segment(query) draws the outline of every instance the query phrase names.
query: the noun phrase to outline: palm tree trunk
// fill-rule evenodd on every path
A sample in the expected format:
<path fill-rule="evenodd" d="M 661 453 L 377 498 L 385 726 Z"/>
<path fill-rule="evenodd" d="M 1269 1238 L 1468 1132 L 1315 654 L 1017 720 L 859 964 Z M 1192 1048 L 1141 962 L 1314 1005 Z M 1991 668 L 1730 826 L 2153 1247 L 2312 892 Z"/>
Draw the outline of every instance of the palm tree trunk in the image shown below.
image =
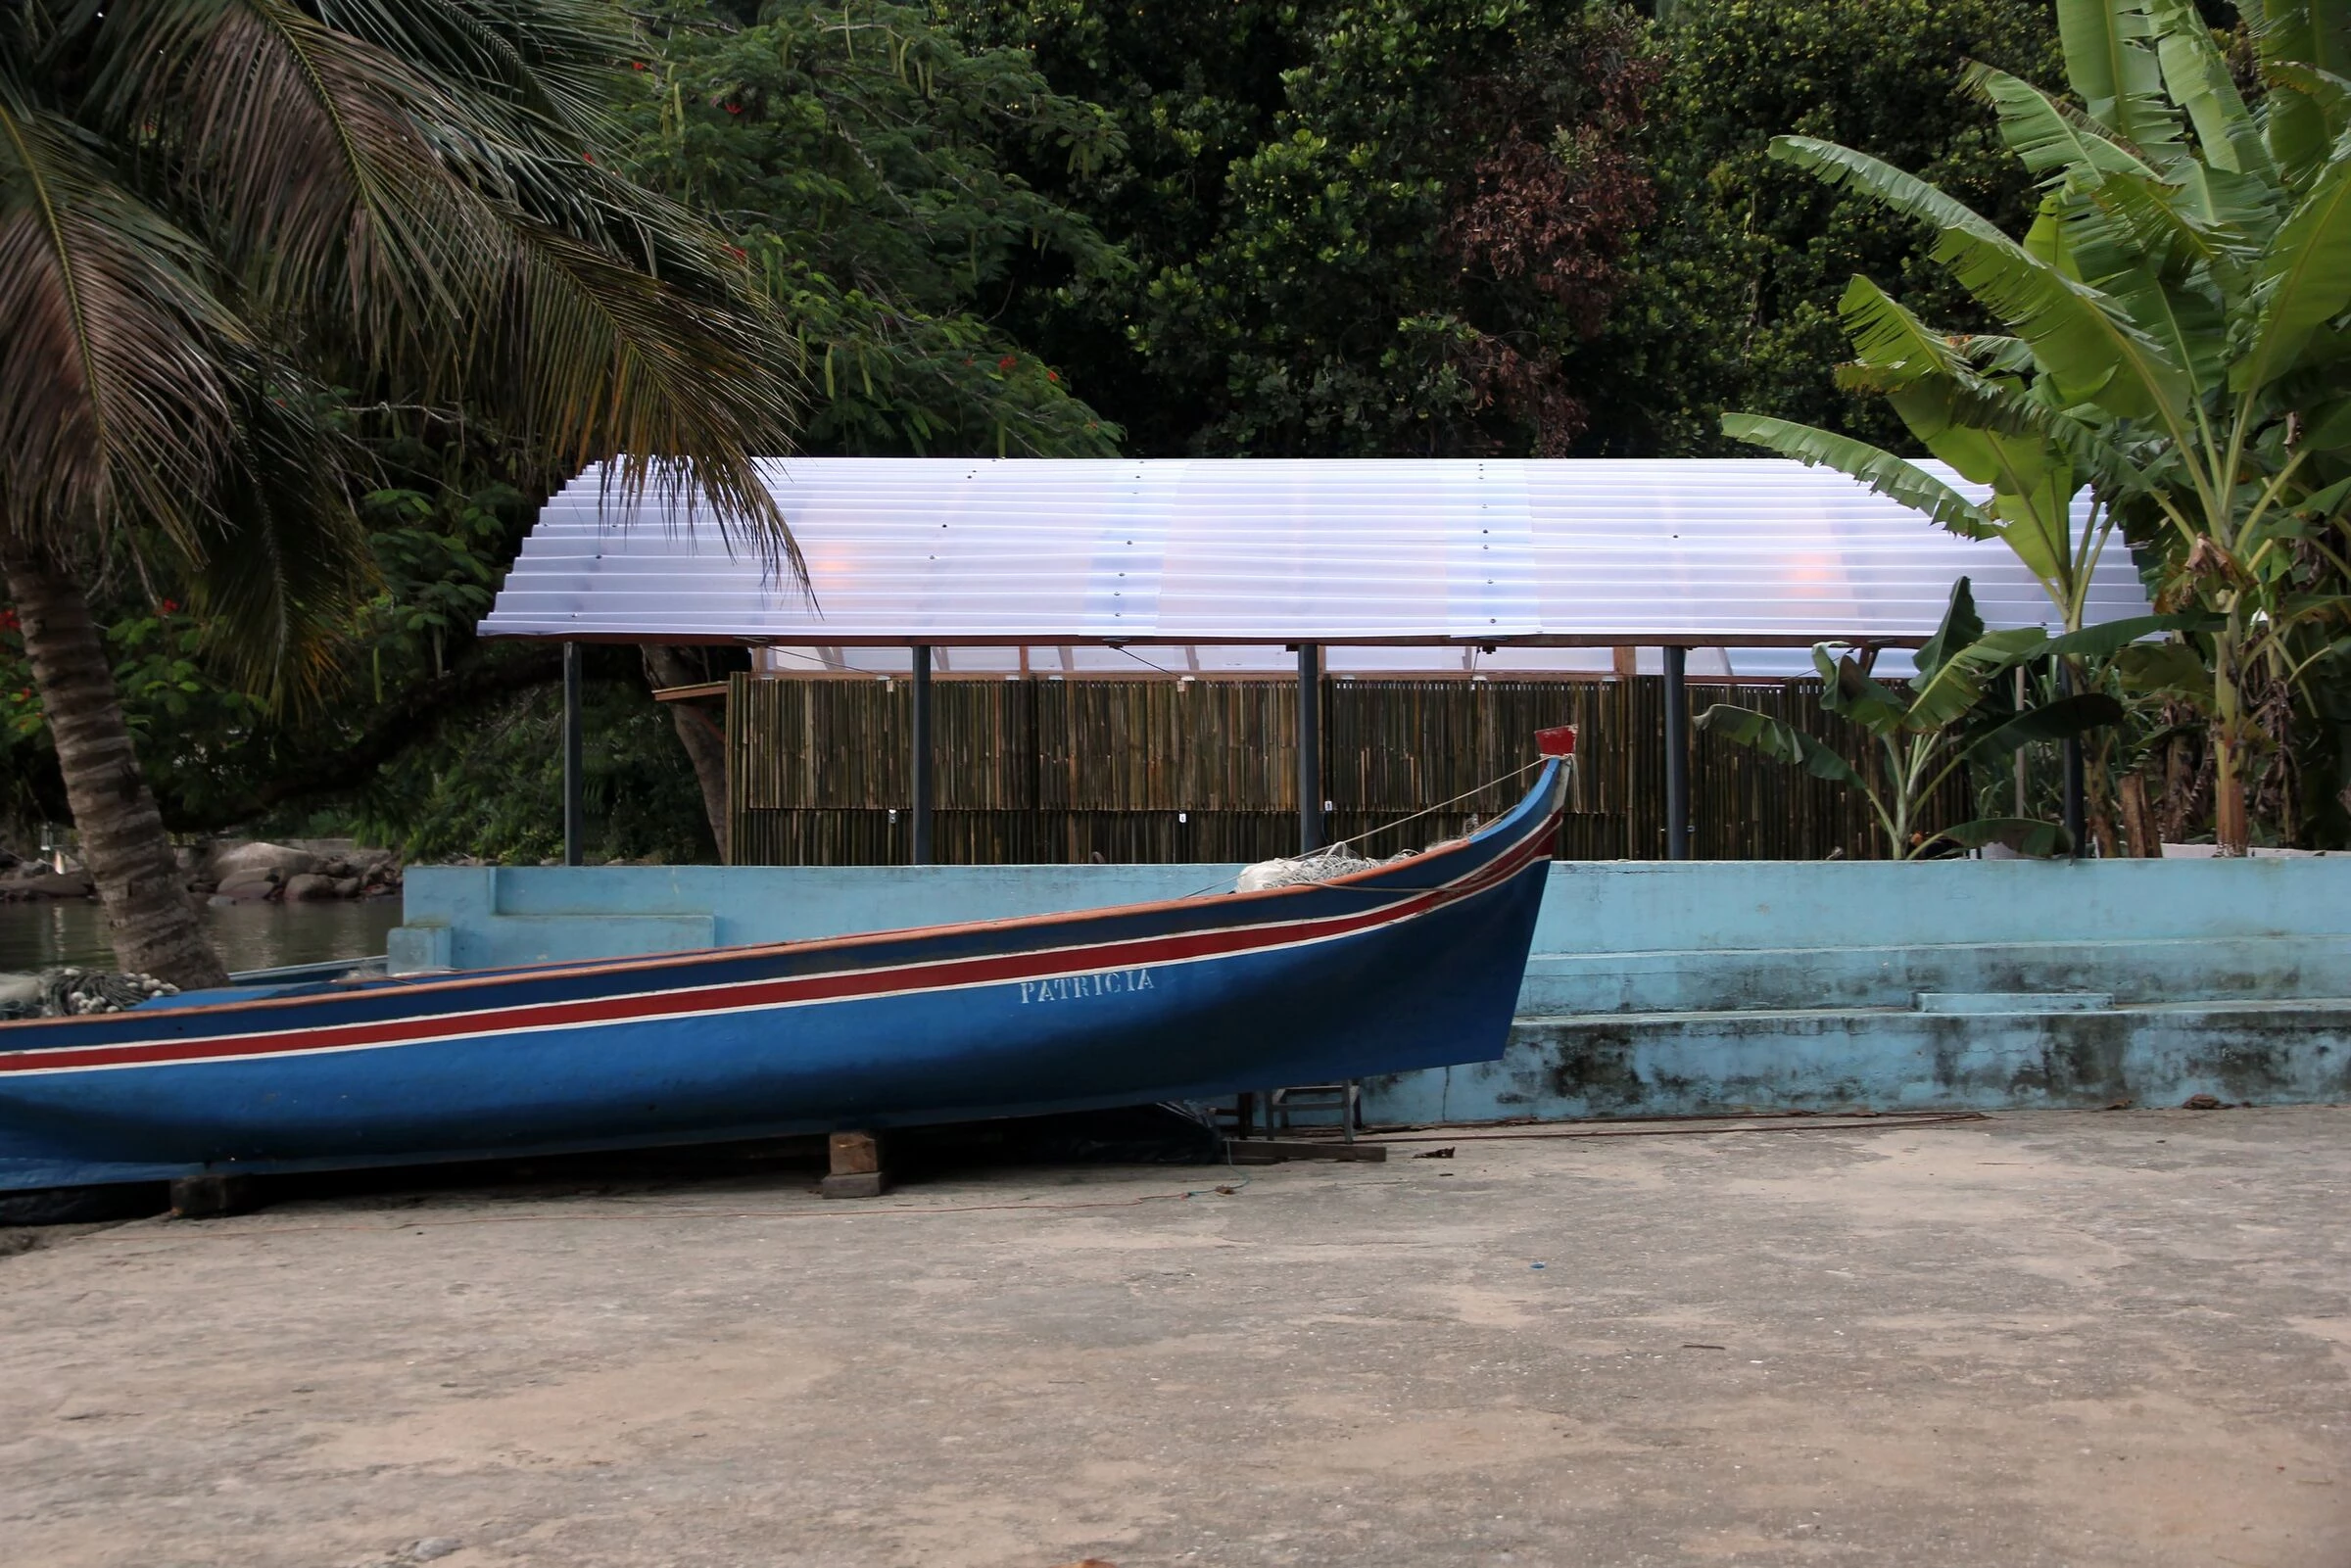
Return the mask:
<path fill-rule="evenodd" d="M 225 983 L 226 973 L 197 924 L 153 795 L 141 775 L 103 641 L 77 582 L 52 565 L 24 556 L 5 561 L 6 588 L 18 613 L 37 689 L 56 748 L 86 869 L 96 883 L 110 920 L 118 962 L 124 971 L 152 974 L 186 989 Z"/>
<path fill-rule="evenodd" d="M 721 864 L 731 864 L 729 837 L 730 807 L 725 736 L 715 723 L 687 701 L 671 703 L 673 725 L 696 773 Z M 675 646 L 648 643 L 640 645 L 648 682 L 656 689 L 692 685 L 707 680 L 708 674 Z"/>

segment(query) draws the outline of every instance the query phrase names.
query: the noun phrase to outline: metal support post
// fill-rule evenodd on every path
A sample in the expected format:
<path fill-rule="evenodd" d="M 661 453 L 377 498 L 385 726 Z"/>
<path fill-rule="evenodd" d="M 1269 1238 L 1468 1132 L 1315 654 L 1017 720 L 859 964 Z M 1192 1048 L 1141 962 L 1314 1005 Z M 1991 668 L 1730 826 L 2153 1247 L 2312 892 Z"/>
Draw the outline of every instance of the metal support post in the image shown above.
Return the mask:
<path fill-rule="evenodd" d="M 1690 859 L 1689 716 L 1686 684 L 1686 648 L 1671 646 L 1662 649 L 1664 710 L 1666 859 L 1677 861 Z"/>
<path fill-rule="evenodd" d="M 2029 817 L 2028 775 L 2028 747 L 2018 746 L 2013 753 L 2013 815 L 2020 819 Z M 2027 670 L 2020 664 L 2013 672 L 2015 711 L 2020 714 L 2026 711 L 2029 699 Z"/>
<path fill-rule="evenodd" d="M 917 865 L 933 864 L 933 822 L 934 777 L 932 732 L 932 649 L 925 643 L 912 647 L 913 662 L 910 687 L 912 809 L 910 863 Z"/>
<path fill-rule="evenodd" d="M 2082 741 L 2076 736 L 2063 741 L 2063 823 L 2071 842 L 2071 853 L 2078 858 L 2085 853 L 2086 812 L 2085 759 Z M 2057 662 L 2058 689 L 2061 696 L 2070 696 L 2074 691 L 2072 672 L 2067 662 L 2061 658 Z"/>
<path fill-rule="evenodd" d="M 574 867 L 584 865 L 584 780 L 582 715 L 582 649 L 580 643 L 568 641 L 563 644 L 562 661 L 563 715 L 562 720 L 563 819 L 564 865 Z"/>
<path fill-rule="evenodd" d="M 1318 644 L 1302 642 L 1298 646 L 1297 740 L 1298 748 L 1298 798 L 1302 854 L 1324 846 L 1319 729 L 1320 649 Z"/>

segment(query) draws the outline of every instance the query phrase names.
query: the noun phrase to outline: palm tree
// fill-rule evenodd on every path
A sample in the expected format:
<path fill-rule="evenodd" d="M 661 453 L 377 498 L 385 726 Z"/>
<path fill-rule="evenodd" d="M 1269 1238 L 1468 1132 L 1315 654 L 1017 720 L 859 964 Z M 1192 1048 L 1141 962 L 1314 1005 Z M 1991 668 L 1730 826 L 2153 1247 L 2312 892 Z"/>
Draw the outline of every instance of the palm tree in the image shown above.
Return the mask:
<path fill-rule="evenodd" d="M 17 610 L 87 862 L 112 921 L 119 963 L 188 986 L 223 977 L 182 891 L 156 803 L 142 778 L 87 594 L 107 574 L 165 566 L 191 583 L 228 656 L 280 701 L 321 689 L 333 627 L 362 592 L 371 568 L 351 498 L 361 476 L 353 423 L 385 406 L 492 414 L 541 460 L 566 469 L 612 456 L 621 489 L 690 486 L 716 525 L 797 571 L 789 534 L 754 471 L 753 454 L 783 448 L 794 411 L 784 335 L 722 237 L 598 161 L 611 73 L 628 68 L 631 36 L 618 9 L 597 0 L 17 0 L 0 11 L 0 568 Z"/>

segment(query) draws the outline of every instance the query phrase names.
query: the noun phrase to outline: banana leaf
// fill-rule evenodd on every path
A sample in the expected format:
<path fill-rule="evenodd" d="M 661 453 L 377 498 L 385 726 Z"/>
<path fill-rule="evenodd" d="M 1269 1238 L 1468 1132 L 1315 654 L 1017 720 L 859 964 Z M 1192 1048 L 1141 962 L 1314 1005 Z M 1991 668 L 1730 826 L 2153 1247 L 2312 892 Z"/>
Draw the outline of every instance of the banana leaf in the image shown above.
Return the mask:
<path fill-rule="evenodd" d="M 1849 762 L 1821 741 L 1775 718 L 1734 705 L 1714 704 L 1696 719 L 1697 726 L 1737 744 L 1744 745 L 1775 760 L 1799 765 L 1815 777 L 1851 785 L 1866 792 L 1867 784 Z"/>
<path fill-rule="evenodd" d="M 2140 644 L 2122 649 L 2115 655 L 2115 668 L 2124 689 L 2136 694 L 2165 694 L 2183 697 L 2201 706 L 2209 706 L 2213 697 L 2212 674 L 2201 652 L 2181 642 Z"/>
<path fill-rule="evenodd" d="M 2186 371 L 2110 299 L 2008 242 L 1992 243 L 1956 228 L 1945 230 L 1931 253 L 1977 301 L 2032 347 L 2068 405 L 2095 400 L 2124 415 L 2178 421 L 2183 414 L 2191 390 Z"/>
<path fill-rule="evenodd" d="M 2258 126 L 2233 83 L 2227 63 L 2213 41 L 2212 33 L 2187 0 L 2152 0 L 2148 11 L 2156 31 L 2156 57 L 2170 97 L 2185 111 L 2207 162 L 2214 167 L 2275 178 L 2275 170 Z"/>
<path fill-rule="evenodd" d="M 2034 627 L 2011 632 L 1991 634 L 1983 641 L 1995 646 L 2004 664 L 2023 664 L 2052 657 L 2076 657 L 2096 660 L 2110 659 L 2140 640 L 2163 633 L 2210 631 L 2222 619 L 2209 613 L 2189 612 L 2132 617 L 2098 624 L 2053 638 Z"/>
<path fill-rule="evenodd" d="M 1908 706 L 1906 699 L 1869 675 L 1859 659 L 1850 654 L 1833 660 L 1825 645 L 1814 645 L 1812 661 L 1824 684 L 1821 701 L 1824 710 L 1852 722 L 1874 735 L 1889 734 L 1899 727 Z"/>
<path fill-rule="evenodd" d="M 1919 648 L 1915 656 L 1915 664 L 1922 677 L 1932 676 L 1955 651 L 1977 644 L 1985 636 L 1984 624 L 1974 602 L 1970 578 L 1962 575 L 1953 586 L 1944 615 L 1933 637 Z"/>
<path fill-rule="evenodd" d="M 1811 466 L 1824 464 L 1915 510 L 1952 532 L 1974 540 L 1992 537 L 1998 530 L 1993 522 L 1955 490 L 1905 459 L 1864 442 L 1783 419 L 1744 413 L 1723 414 L 1720 424 L 1725 436 L 1762 446 Z"/>
<path fill-rule="evenodd" d="M 2261 263 L 2257 287 L 2262 301 L 2251 350 L 2232 366 L 2231 385 L 2232 391 L 2258 390 L 2290 368 L 2313 333 L 2351 305 L 2351 158 L 2338 157 L 2317 178 L 2299 205 L 2277 231 Z"/>
<path fill-rule="evenodd" d="M 1845 187 L 1875 198 L 1906 215 L 1940 228 L 1962 230 L 1994 244 L 2014 245 L 1995 225 L 1936 186 L 1869 155 L 1838 144 L 1806 136 L 1782 135 L 1772 139 L 1769 156 L 1809 171 L 1833 186 Z"/>
<path fill-rule="evenodd" d="M 2113 133 L 2074 106 L 2007 72 L 1980 63 L 1970 63 L 1963 76 L 1963 87 L 1995 110 L 2003 140 L 2033 173 L 2058 179 L 2078 170 L 2093 180 L 2116 173 L 2133 173 L 2155 179 L 2154 171 L 2137 156 L 2115 139 Z"/>
<path fill-rule="evenodd" d="M 1936 833 L 1928 842 L 1948 841 L 1964 848 L 1979 848 L 1995 841 L 2030 857 L 2050 858 L 2071 852 L 2071 837 L 2060 824 L 2032 819 L 2011 817 L 1979 819 Z"/>
<path fill-rule="evenodd" d="M 2163 103 L 2160 65 L 2150 45 L 2155 30 L 2140 0 L 2057 0 L 2057 15 L 2068 78 L 2095 120 L 2108 126 L 2150 161 L 2165 162 L 2181 156 L 2178 121 Z"/>
<path fill-rule="evenodd" d="M 2104 692 L 2086 692 L 2063 697 L 2038 707 L 2029 708 L 1963 739 L 1963 745 L 1971 756 L 1989 758 L 2012 752 L 2024 744 L 2070 739 L 2094 729 L 2120 722 L 2126 714 L 2120 702 Z"/>

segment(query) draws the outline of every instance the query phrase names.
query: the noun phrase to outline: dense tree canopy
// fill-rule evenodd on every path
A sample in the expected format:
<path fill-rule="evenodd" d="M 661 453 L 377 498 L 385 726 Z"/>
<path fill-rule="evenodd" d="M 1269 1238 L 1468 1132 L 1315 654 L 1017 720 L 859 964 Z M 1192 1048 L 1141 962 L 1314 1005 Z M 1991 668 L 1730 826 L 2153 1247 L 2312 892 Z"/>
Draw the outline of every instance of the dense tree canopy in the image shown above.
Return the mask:
<path fill-rule="evenodd" d="M 2043 193 L 2002 144 L 1992 110 L 1956 86 L 1970 61 L 2036 82 L 2062 76 L 2051 0 L 1692 0 L 1645 8 L 1568 0 L 1218 0 L 1151 7 L 1097 0 L 655 0 L 625 15 L 598 0 L 565 0 L 604 40 L 562 108 L 595 127 L 594 167 L 706 227 L 779 334 L 772 380 L 800 408 L 799 451 L 935 454 L 1703 454 L 1729 451 L 1718 416 L 1738 408 L 1911 452 L 1919 444 L 1887 404 L 1829 373 L 1846 349 L 1839 303 L 1858 273 L 1955 333 L 1990 326 L 1984 309 L 1931 261 L 1932 231 L 1770 156 L 1784 133 L 1842 144 L 1920 175 L 2009 234 L 2027 230 Z M 231 656 L 230 612 L 195 551 L 142 546 L 134 529 L 84 563 L 130 730 L 170 827 L 360 828 L 426 853 L 552 854 L 552 650 L 480 643 L 471 633 L 537 506 L 578 454 L 542 440 L 539 417 L 326 366 L 311 369 L 292 407 L 335 450 L 350 572 L 276 602 L 322 701 L 288 705 Z M 601 853 L 681 857 L 714 852 L 676 725 L 646 694 L 684 667 L 616 648 L 592 659 Z M 15 622 L 0 618 L 0 814 L 21 824 L 66 813 L 50 730 Z M 2277 755 L 2344 753 L 2324 666 Z M 2198 9 L 2253 102 L 2261 91 L 2252 33 L 2218 0 Z M 2351 817 L 2260 797 L 2264 832 L 2340 833 Z"/>
<path fill-rule="evenodd" d="M 1657 218 L 1639 238 L 1634 284 L 1603 346 L 1616 396 L 1600 446 L 1629 455 L 1683 455 L 1729 451 L 1714 427 L 1719 410 L 1736 406 L 1890 439 L 1899 428 L 1883 409 L 1838 392 L 1824 370 L 1845 353 L 1836 303 L 1853 274 L 1877 277 L 1944 317 L 1965 323 L 1963 297 L 1930 261 L 1928 241 L 1914 225 L 1858 195 L 1830 189 L 1768 157 L 1774 135 L 1799 133 L 1847 144 L 1919 173 L 2000 223 L 2022 227 L 2037 197 L 2031 177 L 2001 147 L 1989 114 L 1957 89 L 1960 64 L 1974 59 L 2034 80 L 2057 73 L 2057 35 L 2047 0 L 1703 0 L 1678 7 L 1656 41 L 1669 60 L 1644 148 L 1659 187 Z"/>
<path fill-rule="evenodd" d="M 1130 277 L 1048 288 L 1029 304 L 1028 328 L 1051 356 L 1079 366 L 1145 453 L 1358 454 L 1563 453 L 1592 419 L 1571 363 L 1605 322 L 1630 235 L 1652 213 L 1650 185 L 1628 141 L 1657 70 L 1637 21 L 1621 12 L 1511 0 L 1388 0 L 1371 4 L 1210 7 L 1194 13 L 1096 4 L 969 6 L 966 29 L 1030 45 L 1056 88 L 1092 97 L 1118 116 L 1130 151 L 1126 170 L 1068 182 L 1073 198 L 1132 255 Z"/>
<path fill-rule="evenodd" d="M 1004 166 L 1025 149 L 1083 162 L 1117 158 L 1118 134 L 1096 109 L 1051 96 L 1017 52 L 971 53 L 906 7 L 774 10 L 758 23 L 699 4 L 665 9 L 610 71 L 613 142 L 602 155 L 718 222 L 790 331 L 791 358 L 778 367 L 808 412 L 797 445 L 808 451 L 1086 453 L 1112 451 L 1116 433 L 1070 392 L 1068 381 L 988 319 L 1015 259 L 1039 244 L 1080 276 L 1117 270 L 1123 261 L 1080 216 L 1027 189 Z M 318 625 L 319 680 L 332 698 L 280 707 L 258 700 L 222 654 L 221 623 L 191 606 L 202 587 L 168 554 L 118 552 L 93 588 L 129 717 L 168 827 L 188 832 L 255 824 L 282 831 L 357 826 L 423 853 L 543 857 L 556 822 L 518 803 L 552 799 L 552 648 L 480 643 L 472 635 L 542 497 L 568 474 L 486 414 L 380 406 L 339 426 L 361 459 L 347 500 L 364 558 L 363 587 Z M 592 660 L 605 736 L 599 775 L 637 781 L 619 796 L 692 802 L 692 781 L 632 655 Z M 0 813 L 21 826 L 69 816 L 53 748 L 13 621 L 0 623 Z M 600 853 L 690 858 L 710 853 L 710 827 L 695 815 L 599 813 Z"/>
<path fill-rule="evenodd" d="M 1028 184 L 1010 166 L 1040 163 L 1083 181 L 1121 158 L 1122 134 L 1104 109 L 1055 93 L 1018 49 L 967 49 L 915 7 L 874 0 L 862 5 L 736 7 L 719 0 L 673 0 L 656 11 L 627 110 L 639 173 L 725 225 L 793 327 L 798 368 L 815 402 L 799 442 L 810 451 L 1071 455 L 1112 452 L 1117 433 L 1073 396 L 1062 371 L 1039 359 L 994 321 L 1028 256 L 1045 257 L 1084 286 L 1127 272 L 1125 258 L 1083 216 Z"/>

